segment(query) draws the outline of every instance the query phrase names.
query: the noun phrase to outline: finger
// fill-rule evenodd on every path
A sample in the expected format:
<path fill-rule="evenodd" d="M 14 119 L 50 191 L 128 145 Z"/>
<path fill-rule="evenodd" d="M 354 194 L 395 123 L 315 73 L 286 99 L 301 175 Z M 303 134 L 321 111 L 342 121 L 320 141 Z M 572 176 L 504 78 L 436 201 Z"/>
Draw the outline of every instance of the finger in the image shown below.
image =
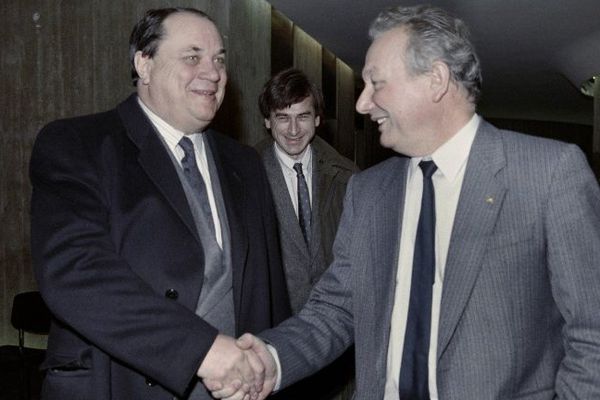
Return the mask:
<path fill-rule="evenodd" d="M 213 392 L 215 391 L 222 390 L 224 386 L 220 381 L 213 379 L 203 379 L 202 381 L 203 383 L 209 391 Z"/>
<path fill-rule="evenodd" d="M 237 372 L 242 376 L 243 383 L 248 384 L 248 388 L 251 393 L 256 392 L 255 385 L 255 374 L 253 369 L 250 365 L 245 351 L 243 354 L 243 358 L 241 362 L 237 364 Z"/>
<path fill-rule="evenodd" d="M 240 379 L 235 379 L 227 383 L 218 382 L 219 389 L 212 390 L 209 386 L 213 387 L 213 381 L 203 380 L 202 382 L 215 398 L 219 399 L 222 398 L 227 398 L 233 396 L 236 392 L 247 393 L 249 388 L 245 388 Z"/>
<path fill-rule="evenodd" d="M 227 400 L 247 400 L 249 399 L 249 395 L 240 391 L 238 391 L 232 395 L 222 399 Z"/>
<path fill-rule="evenodd" d="M 236 344 L 239 348 L 243 350 L 247 350 L 251 349 L 254 343 L 254 341 L 255 337 L 251 334 L 249 333 L 245 333 L 236 340 Z"/>
<path fill-rule="evenodd" d="M 244 394 L 246 394 L 248 390 L 244 390 L 243 386 L 240 380 L 236 379 L 229 384 L 223 386 L 220 390 L 211 391 L 212 396 L 216 398 L 233 398 L 238 397 L 236 398 L 242 399 Z"/>
<path fill-rule="evenodd" d="M 255 390 L 258 393 L 262 391 L 264 381 L 265 377 L 265 367 L 262 361 L 256 354 L 254 351 L 249 350 L 245 352 L 248 362 L 254 373 L 255 380 L 254 384 Z"/>

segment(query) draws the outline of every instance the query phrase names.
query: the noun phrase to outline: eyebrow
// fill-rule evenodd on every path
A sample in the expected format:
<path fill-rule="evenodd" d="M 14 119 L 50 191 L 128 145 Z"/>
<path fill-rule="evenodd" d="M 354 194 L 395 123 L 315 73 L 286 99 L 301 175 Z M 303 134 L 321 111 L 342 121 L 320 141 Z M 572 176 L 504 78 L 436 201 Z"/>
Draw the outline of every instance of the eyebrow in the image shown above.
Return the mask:
<path fill-rule="evenodd" d="M 291 114 L 286 112 L 280 111 L 274 113 L 274 114 L 276 117 L 281 116 L 290 116 Z M 312 115 L 313 112 L 311 111 L 308 111 L 304 112 L 297 114 L 297 116 L 308 116 Z"/>
<path fill-rule="evenodd" d="M 199 52 L 201 53 L 206 51 L 204 50 L 206 49 L 195 46 L 191 46 L 185 51 L 190 51 Z M 219 55 L 226 54 L 226 50 L 225 48 L 221 48 L 217 53 L 217 55 Z"/>

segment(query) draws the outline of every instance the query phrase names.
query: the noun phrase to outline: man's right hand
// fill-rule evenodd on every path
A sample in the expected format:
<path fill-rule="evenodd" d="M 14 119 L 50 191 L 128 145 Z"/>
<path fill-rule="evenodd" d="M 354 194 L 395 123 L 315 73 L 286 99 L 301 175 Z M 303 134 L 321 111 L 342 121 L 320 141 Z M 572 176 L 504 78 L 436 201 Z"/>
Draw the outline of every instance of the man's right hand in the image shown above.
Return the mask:
<path fill-rule="evenodd" d="M 276 361 L 264 342 L 260 339 L 252 334 L 246 333 L 239 338 L 236 343 L 239 348 L 245 351 L 252 351 L 260 360 L 264 368 L 263 373 L 264 383 L 262 388 L 257 399 L 262 400 L 268 396 L 273 390 L 277 381 L 277 374 L 278 374 Z"/>
<path fill-rule="evenodd" d="M 265 369 L 261 358 L 253 351 L 247 351 L 237 346 L 234 338 L 219 334 L 212 345 L 197 372 L 197 376 L 201 378 L 207 389 L 211 391 L 216 398 L 247 399 L 257 399 L 262 394 Z"/>

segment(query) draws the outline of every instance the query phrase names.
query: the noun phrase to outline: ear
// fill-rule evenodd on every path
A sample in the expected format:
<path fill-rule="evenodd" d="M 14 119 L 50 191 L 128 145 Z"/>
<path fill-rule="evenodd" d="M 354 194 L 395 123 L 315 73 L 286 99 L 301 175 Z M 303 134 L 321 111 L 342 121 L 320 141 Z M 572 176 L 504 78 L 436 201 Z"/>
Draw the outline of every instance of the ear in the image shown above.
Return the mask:
<path fill-rule="evenodd" d="M 431 82 L 430 83 L 432 91 L 432 100 L 437 103 L 445 96 L 449 89 L 450 83 L 450 73 L 449 68 L 447 64 L 441 61 L 434 61 L 431 68 L 430 75 Z"/>
<path fill-rule="evenodd" d="M 134 58 L 134 65 L 137 73 L 140 79 L 139 80 L 142 84 L 147 85 L 150 83 L 150 73 L 152 66 L 152 59 L 148 56 L 144 56 L 141 51 L 136 51 Z"/>
<path fill-rule="evenodd" d="M 315 119 L 315 127 L 318 127 L 320 124 L 320 116 L 316 116 Z"/>
<path fill-rule="evenodd" d="M 264 121 L 265 126 L 267 129 L 271 129 L 271 124 L 270 119 L 265 118 Z"/>

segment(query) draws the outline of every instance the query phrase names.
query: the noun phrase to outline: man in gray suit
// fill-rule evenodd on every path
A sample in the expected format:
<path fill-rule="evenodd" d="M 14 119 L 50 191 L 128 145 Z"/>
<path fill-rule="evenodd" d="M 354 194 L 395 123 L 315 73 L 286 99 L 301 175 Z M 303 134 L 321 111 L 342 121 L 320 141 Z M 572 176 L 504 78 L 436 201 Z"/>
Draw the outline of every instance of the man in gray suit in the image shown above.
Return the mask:
<path fill-rule="evenodd" d="M 302 312 L 260 336 L 271 344 L 280 364 L 275 375 L 271 355 L 260 340 L 248 334 L 237 340 L 240 346 L 255 348 L 267 365 L 269 387 L 278 377 L 282 388 L 323 366 L 354 342 L 356 354 L 356 399 L 500 399 L 600 399 L 600 188 L 578 146 L 497 129 L 475 114 L 481 79 L 479 63 L 463 22 L 434 7 L 397 7 L 381 13 L 370 28 L 371 41 L 362 75 L 366 86 L 356 104 L 358 112 L 369 115 L 379 126 L 382 144 L 402 154 L 354 176 L 349 182 L 342 216 L 334 247 L 334 262 L 318 282 Z"/>
<path fill-rule="evenodd" d="M 259 105 L 265 124 L 271 135 L 256 146 L 263 160 L 275 204 L 285 277 L 293 311 L 297 313 L 305 304 L 312 288 L 333 259 L 332 247 L 342 211 L 343 200 L 348 180 L 357 169 L 354 163 L 341 155 L 315 133 L 323 115 L 324 101 L 320 91 L 301 70 L 290 68 L 276 74 L 266 82 L 259 97 Z M 320 373 L 302 381 L 280 394 L 281 399 L 330 399 L 342 391 L 353 375 L 353 355 L 351 350 Z M 305 183 L 308 207 L 305 211 L 307 223 L 303 224 L 302 187 Z M 351 392 L 353 388 L 349 384 L 346 391 Z"/>

